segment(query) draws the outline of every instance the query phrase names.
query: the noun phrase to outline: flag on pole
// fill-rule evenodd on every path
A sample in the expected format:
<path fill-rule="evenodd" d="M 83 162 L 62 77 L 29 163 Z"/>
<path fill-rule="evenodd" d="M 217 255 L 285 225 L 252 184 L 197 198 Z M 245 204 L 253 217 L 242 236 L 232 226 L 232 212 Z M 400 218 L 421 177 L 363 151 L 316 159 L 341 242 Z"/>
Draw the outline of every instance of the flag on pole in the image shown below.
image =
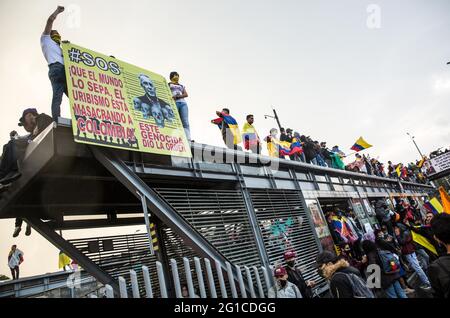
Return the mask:
<path fill-rule="evenodd" d="M 425 161 L 425 160 L 424 156 L 419 162 L 417 166 L 418 166 L 419 169 L 421 169 Z"/>
<path fill-rule="evenodd" d="M 443 211 L 445 213 L 446 213 L 450 214 L 450 197 L 449 195 L 444 188 L 443 186 L 439 187 L 439 191 L 442 203 Z"/>
<path fill-rule="evenodd" d="M 357 152 L 367 149 L 373 146 L 371 145 L 364 140 L 363 137 L 360 137 L 351 148 L 351 150 L 353 150 Z"/>

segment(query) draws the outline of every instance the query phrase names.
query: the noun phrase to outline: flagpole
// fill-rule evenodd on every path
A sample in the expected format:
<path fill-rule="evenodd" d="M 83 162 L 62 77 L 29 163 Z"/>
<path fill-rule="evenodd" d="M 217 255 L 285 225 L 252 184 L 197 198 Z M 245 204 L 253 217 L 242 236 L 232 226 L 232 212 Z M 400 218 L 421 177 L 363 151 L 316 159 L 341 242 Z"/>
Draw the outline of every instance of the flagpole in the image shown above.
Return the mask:
<path fill-rule="evenodd" d="M 407 132 L 407 135 L 410 137 L 419 153 L 422 159 L 424 158 L 424 157 L 417 144 L 414 139 L 416 137 L 412 136 L 411 136 L 409 132 Z"/>
<path fill-rule="evenodd" d="M 275 119 L 277 123 L 280 130 L 281 132 L 282 127 L 278 116 L 276 111 L 271 105 L 272 111 L 273 109 L 274 116 L 268 115 L 264 115 L 264 116 L 266 120 L 268 116 L 269 117 Z"/>

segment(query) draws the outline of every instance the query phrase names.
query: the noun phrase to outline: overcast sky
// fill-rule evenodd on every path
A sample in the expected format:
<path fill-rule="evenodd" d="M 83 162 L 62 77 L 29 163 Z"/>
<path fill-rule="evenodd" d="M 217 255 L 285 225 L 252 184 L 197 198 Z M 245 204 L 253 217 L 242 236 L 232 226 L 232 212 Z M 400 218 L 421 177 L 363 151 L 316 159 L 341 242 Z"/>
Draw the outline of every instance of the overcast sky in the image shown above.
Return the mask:
<path fill-rule="evenodd" d="M 18 1 L 0 0 L 0 12 L 2 48 L 0 52 L 0 84 L 3 96 L 0 131 L 0 143 L 6 143 L 10 130 L 17 129 L 17 121 L 23 109 L 32 106 L 50 115 L 51 87 L 47 74 L 48 69 L 40 48 L 39 39 L 47 18 L 60 3 L 68 8 L 55 23 L 63 38 L 82 46 L 120 59 L 168 77 L 169 71 L 178 70 L 181 82 L 187 87 L 192 137 L 197 141 L 217 145 L 223 144 L 219 130 L 209 122 L 222 107 L 228 107 L 241 126 L 248 113 L 254 114 L 256 127 L 262 137 L 277 124 L 271 119 L 264 120 L 264 114 L 271 114 L 271 106 L 276 107 L 283 126 L 290 127 L 319 141 L 326 141 L 330 147 L 337 144 L 346 152 L 360 135 L 375 147 L 366 152 L 384 162 L 411 162 L 419 157 L 406 132 L 410 131 L 425 154 L 450 144 L 450 65 L 445 65 L 450 59 L 450 0 L 428 0 L 350 1 L 251 0 L 91 1 Z M 0 263 L 0 274 L 10 274 L 5 260 L 10 245 L 17 242 L 26 255 L 22 270 L 24 276 L 57 270 L 57 251 L 35 233 L 29 238 L 23 237 L 12 240 L 13 220 L 1 220 L 0 225 L 0 254 L 4 261 Z M 63 116 L 70 117 L 66 98 L 61 109 Z M 88 236 L 105 235 L 105 230 L 97 230 Z"/>

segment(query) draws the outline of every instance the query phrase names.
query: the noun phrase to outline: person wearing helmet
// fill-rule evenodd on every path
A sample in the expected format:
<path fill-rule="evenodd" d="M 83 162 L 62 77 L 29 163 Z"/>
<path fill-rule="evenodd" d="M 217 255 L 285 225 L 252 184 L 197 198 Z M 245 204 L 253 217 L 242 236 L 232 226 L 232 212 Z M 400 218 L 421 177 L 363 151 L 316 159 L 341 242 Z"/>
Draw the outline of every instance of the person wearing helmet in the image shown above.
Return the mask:
<path fill-rule="evenodd" d="M 283 267 L 279 267 L 274 270 L 274 276 L 276 280 L 276 284 L 270 288 L 268 295 L 269 298 L 303 298 L 301 293 L 299 289 L 292 283 L 288 281 L 288 275 L 286 269 Z"/>
<path fill-rule="evenodd" d="M 287 251 L 284 253 L 284 257 L 286 264 L 286 269 L 288 276 L 288 281 L 292 283 L 297 286 L 301 293 L 304 298 L 312 298 L 313 294 L 311 288 L 315 286 L 315 282 L 311 280 L 307 281 L 306 282 L 300 270 L 295 266 L 296 260 L 296 253 L 293 251 Z"/>

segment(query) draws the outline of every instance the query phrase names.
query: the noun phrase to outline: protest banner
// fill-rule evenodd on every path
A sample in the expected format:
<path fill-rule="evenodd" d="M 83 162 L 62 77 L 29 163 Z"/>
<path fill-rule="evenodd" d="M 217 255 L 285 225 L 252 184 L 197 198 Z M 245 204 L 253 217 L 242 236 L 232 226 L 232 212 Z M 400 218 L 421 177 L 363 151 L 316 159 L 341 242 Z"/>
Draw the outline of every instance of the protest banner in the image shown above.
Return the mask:
<path fill-rule="evenodd" d="M 183 128 L 182 123 L 170 90 L 164 77 L 158 74 L 143 69 L 111 57 L 92 51 L 70 43 L 63 43 L 62 47 L 64 59 L 74 138 L 76 142 L 135 151 L 183 157 L 191 157 L 190 147 Z"/>

